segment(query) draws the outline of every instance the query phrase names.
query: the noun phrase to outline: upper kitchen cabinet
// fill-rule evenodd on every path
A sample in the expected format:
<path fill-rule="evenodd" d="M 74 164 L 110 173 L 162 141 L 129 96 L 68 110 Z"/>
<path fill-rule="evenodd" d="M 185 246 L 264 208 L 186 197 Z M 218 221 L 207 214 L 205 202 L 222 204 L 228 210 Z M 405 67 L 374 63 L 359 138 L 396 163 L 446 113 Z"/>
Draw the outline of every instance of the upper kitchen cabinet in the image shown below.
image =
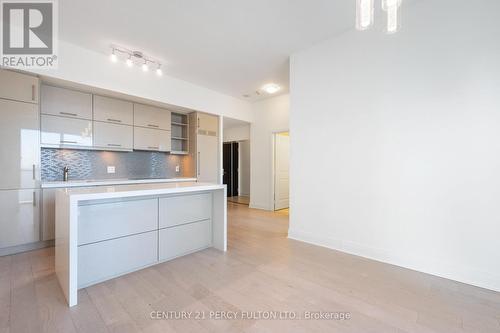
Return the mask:
<path fill-rule="evenodd" d="M 171 112 L 165 109 L 139 104 L 134 104 L 134 126 L 150 128 L 154 129 L 171 130 Z"/>
<path fill-rule="evenodd" d="M 109 123 L 101 122 L 93 121 L 93 142 L 94 148 L 105 150 L 128 151 L 132 151 L 133 147 L 133 127 L 131 126 Z"/>
<path fill-rule="evenodd" d="M 152 129 L 134 126 L 134 149 L 137 150 L 153 151 L 168 152 L 171 150 L 171 131 Z"/>
<path fill-rule="evenodd" d="M 92 94 L 51 86 L 43 85 L 41 87 L 41 113 L 43 114 L 82 119 L 92 120 Z"/>
<path fill-rule="evenodd" d="M 31 103 L 38 104 L 39 98 L 39 79 L 35 77 L 11 71 L 0 69 L 0 98 L 8 99 Z"/>
<path fill-rule="evenodd" d="M 43 147 L 65 148 L 82 148 L 87 149 L 91 147 L 93 142 L 92 137 L 92 121 L 83 119 L 73 119 L 49 115 L 41 115 L 41 143 Z"/>
<path fill-rule="evenodd" d="M 38 106 L 39 105 L 3 99 L 0 99 L 0 142 L 0 161 L 2 161 L 2 166 L 0 176 L 0 189 L 36 188 L 39 177 L 39 158 L 40 154 L 39 143 L 39 139 L 40 135 L 39 130 L 40 122 Z"/>
<path fill-rule="evenodd" d="M 133 114 L 134 110 L 133 107 L 133 103 L 113 98 L 106 97 L 94 95 L 93 101 L 94 113 L 94 121 L 99 121 L 127 125 L 133 125 Z"/>
<path fill-rule="evenodd" d="M 213 115 L 198 112 L 197 115 L 197 123 L 198 133 L 201 134 L 206 135 L 217 136 L 218 130 L 218 117 Z"/>

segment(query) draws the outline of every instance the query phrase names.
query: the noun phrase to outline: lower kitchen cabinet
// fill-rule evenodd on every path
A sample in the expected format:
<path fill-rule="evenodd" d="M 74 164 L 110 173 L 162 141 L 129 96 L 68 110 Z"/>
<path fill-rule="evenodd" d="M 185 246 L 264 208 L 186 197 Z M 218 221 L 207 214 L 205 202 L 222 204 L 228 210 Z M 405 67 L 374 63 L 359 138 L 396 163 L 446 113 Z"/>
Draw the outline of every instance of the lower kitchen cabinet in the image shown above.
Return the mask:
<path fill-rule="evenodd" d="M 58 189 L 56 188 L 50 188 L 48 189 L 42 189 L 42 224 L 42 231 L 41 235 L 43 241 L 52 240 L 55 238 L 55 194 Z"/>
<path fill-rule="evenodd" d="M 110 240 L 81 246 L 78 247 L 78 288 L 82 288 L 91 284 L 121 275 L 155 263 L 158 259 L 158 246 L 157 248 L 158 230 Z"/>
<path fill-rule="evenodd" d="M 81 205 L 78 209 L 79 218 L 78 229 L 78 245 L 92 243 L 131 235 L 158 229 L 158 200 L 156 199 L 131 200 L 122 200 L 107 202 L 96 204 Z"/>
<path fill-rule="evenodd" d="M 0 249 L 37 242 L 40 240 L 40 189 L 25 189 L 21 190 L 0 190 Z"/>
<path fill-rule="evenodd" d="M 159 260 L 161 261 L 170 259 L 199 250 L 209 247 L 212 243 L 212 235 L 211 220 L 205 220 L 203 221 L 195 222 L 173 227 L 162 229 L 159 232 Z"/>
<path fill-rule="evenodd" d="M 202 194 L 190 195 L 184 195 L 161 198 L 159 200 L 159 228 L 171 227 L 178 225 L 210 219 L 212 216 L 212 193 L 200 193 Z"/>

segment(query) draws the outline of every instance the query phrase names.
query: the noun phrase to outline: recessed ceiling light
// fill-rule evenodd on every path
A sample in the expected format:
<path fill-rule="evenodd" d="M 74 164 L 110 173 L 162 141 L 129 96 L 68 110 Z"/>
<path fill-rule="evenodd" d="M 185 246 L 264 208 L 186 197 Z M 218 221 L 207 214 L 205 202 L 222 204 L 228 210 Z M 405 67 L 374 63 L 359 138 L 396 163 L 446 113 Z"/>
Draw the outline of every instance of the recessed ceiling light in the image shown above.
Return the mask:
<path fill-rule="evenodd" d="M 273 94 L 281 90 L 281 88 L 279 85 L 272 83 L 268 83 L 268 84 L 263 85 L 261 89 L 267 93 L 269 94 Z"/>

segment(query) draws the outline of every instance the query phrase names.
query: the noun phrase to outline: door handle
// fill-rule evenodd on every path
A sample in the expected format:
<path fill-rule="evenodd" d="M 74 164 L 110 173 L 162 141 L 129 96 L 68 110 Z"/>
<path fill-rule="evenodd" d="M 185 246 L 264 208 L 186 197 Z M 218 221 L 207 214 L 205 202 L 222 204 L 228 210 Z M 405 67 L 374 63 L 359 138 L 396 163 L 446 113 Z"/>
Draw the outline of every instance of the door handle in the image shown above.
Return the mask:
<path fill-rule="evenodd" d="M 35 207 L 37 206 L 36 193 L 37 192 L 33 191 L 33 199 L 32 203 L 33 201 L 33 206 Z"/>
<path fill-rule="evenodd" d="M 35 96 L 36 98 L 35 93 L 35 86 L 33 83 L 32 88 L 32 101 L 35 101 Z"/>
<path fill-rule="evenodd" d="M 32 170 L 33 174 L 32 173 L 33 180 L 36 180 L 36 166 L 34 163 L 32 166 Z"/>
<path fill-rule="evenodd" d="M 77 115 L 76 113 L 62 112 L 58 112 L 62 115 L 72 116 L 76 117 Z"/>
<path fill-rule="evenodd" d="M 197 162 L 198 166 L 197 170 L 198 168 L 198 176 L 200 175 L 201 163 L 200 158 L 201 154 L 202 153 L 198 152 L 198 157 Z"/>

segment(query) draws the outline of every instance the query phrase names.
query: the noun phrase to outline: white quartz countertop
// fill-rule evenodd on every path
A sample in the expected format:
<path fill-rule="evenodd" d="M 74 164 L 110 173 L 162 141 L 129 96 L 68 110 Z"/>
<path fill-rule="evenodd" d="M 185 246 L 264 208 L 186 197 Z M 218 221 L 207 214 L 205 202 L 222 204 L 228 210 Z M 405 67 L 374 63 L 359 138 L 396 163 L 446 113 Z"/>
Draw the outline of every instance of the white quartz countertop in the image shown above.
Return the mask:
<path fill-rule="evenodd" d="M 72 188 L 68 188 L 60 189 L 59 192 L 62 192 L 72 200 L 80 201 L 85 200 L 93 200 L 108 199 L 130 197 L 168 194 L 193 192 L 202 191 L 209 191 L 225 189 L 225 185 L 214 184 L 210 183 L 188 182 L 172 182 L 170 183 L 161 183 L 139 184 L 108 186 L 104 186 Z"/>
<path fill-rule="evenodd" d="M 59 181 L 44 182 L 41 184 L 41 188 L 62 188 L 77 187 L 100 186 L 116 185 L 139 184 L 161 183 L 184 182 L 194 182 L 198 179 L 195 178 L 183 177 L 179 177 L 175 178 L 155 179 L 120 179 L 98 180 L 81 180 Z"/>

